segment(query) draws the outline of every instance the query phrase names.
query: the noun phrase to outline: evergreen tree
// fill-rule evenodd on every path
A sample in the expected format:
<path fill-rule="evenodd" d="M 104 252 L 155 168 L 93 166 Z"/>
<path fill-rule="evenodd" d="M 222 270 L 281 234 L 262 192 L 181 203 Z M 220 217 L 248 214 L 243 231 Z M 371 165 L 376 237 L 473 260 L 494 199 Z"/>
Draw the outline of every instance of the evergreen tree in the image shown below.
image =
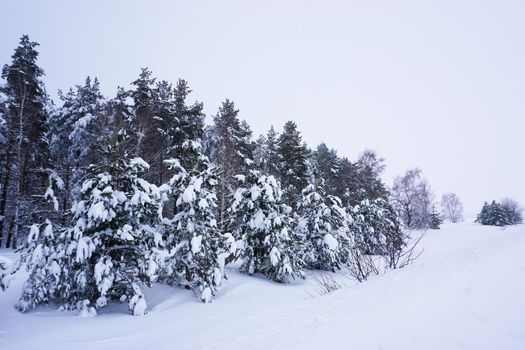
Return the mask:
<path fill-rule="evenodd" d="M 430 212 L 429 224 L 429 228 L 432 229 L 440 229 L 440 226 L 442 222 L 442 219 L 438 211 L 433 207 L 431 213 Z"/>
<path fill-rule="evenodd" d="M 237 222 L 235 236 L 241 239 L 243 243 L 239 256 L 242 260 L 241 271 L 250 274 L 260 273 L 276 282 L 287 282 L 290 278 L 303 277 L 302 269 L 305 265 L 301 258 L 301 237 L 293 230 L 294 225 L 291 208 L 283 204 L 281 191 L 278 181 L 272 176 L 261 175 L 253 170 L 248 176 L 237 176 L 242 185 L 237 191 L 231 211 Z"/>
<path fill-rule="evenodd" d="M 61 202 L 62 211 L 69 209 L 71 203 L 78 199 L 80 187 L 86 176 L 88 167 L 100 159 L 100 150 L 108 132 L 108 127 L 103 96 L 101 95 L 99 83 L 96 77 L 93 82 L 89 76 L 83 85 L 77 85 L 75 90 L 71 89 L 67 94 L 60 94 L 63 105 L 52 112 L 50 116 L 50 129 L 49 133 L 51 158 L 57 172 L 64 182 L 65 188 L 64 195 Z"/>
<path fill-rule="evenodd" d="M 279 165 L 278 146 L 277 141 L 278 135 L 272 126 L 266 135 L 267 136 L 261 135 L 256 144 L 256 155 L 254 155 L 255 161 L 259 170 L 264 174 L 273 176 L 277 177 L 279 173 Z"/>
<path fill-rule="evenodd" d="M 170 147 L 167 153 L 168 158 L 178 159 L 181 165 L 186 169 L 190 169 L 197 164 L 199 164 L 202 151 L 202 142 L 204 135 L 204 121 L 203 104 L 200 102 L 196 102 L 191 105 L 186 104 L 188 96 L 192 91 L 185 80 L 179 79 L 173 91 L 174 103 L 173 115 L 175 119 L 168 131 L 170 138 Z"/>
<path fill-rule="evenodd" d="M 313 167 L 313 173 L 316 183 L 323 183 L 327 193 L 330 195 L 340 195 L 337 192 L 337 180 L 340 168 L 340 160 L 335 150 L 327 147 L 325 143 L 321 143 L 311 155 Z"/>
<path fill-rule="evenodd" d="M 139 176 L 147 170 L 148 166 L 140 157 L 129 160 L 116 158 L 115 153 L 109 150 L 107 156 L 111 161 L 110 166 L 94 171 L 92 176 L 84 182 L 81 191 L 81 200 L 73 205 L 73 221 L 72 226 L 57 230 L 48 219 L 45 224 L 32 226 L 23 258 L 29 270 L 29 278 L 25 285 L 18 307 L 22 312 L 39 304 L 56 303 L 67 309 L 75 309 L 85 313 L 93 314 L 111 300 L 126 301 L 133 316 L 145 314 L 147 305 L 141 290 L 141 284 L 150 285 L 158 268 L 152 256 L 152 248 L 160 244 L 161 238 L 154 228 L 160 209 L 160 194 L 156 186 L 149 183 Z"/>
<path fill-rule="evenodd" d="M 216 172 L 206 158 L 202 156 L 198 165 L 188 172 L 180 164 L 178 160 L 173 159 L 166 161 L 175 173 L 164 190 L 175 201 L 177 212 L 173 218 L 167 218 L 163 220 L 166 239 L 166 248 L 174 253 L 168 257 L 161 272 L 161 279 L 170 284 L 175 284 L 191 288 L 200 298 L 203 302 L 210 302 L 212 297 L 217 291 L 224 276 L 224 269 L 226 257 L 235 253 L 235 242 L 231 234 L 222 235 L 218 229 L 214 213 L 216 202 L 215 188 L 217 184 Z"/>
<path fill-rule="evenodd" d="M 45 72 L 36 64 L 38 53 L 36 49 L 38 44 L 30 41 L 29 37 L 24 34 L 12 57 L 12 63 L 3 67 L 2 74 L 5 84 L 0 88 L 0 92 L 4 97 L 4 119 L 7 125 L 7 139 L 5 143 L 5 157 L 2 184 L 2 193 L 0 199 L 0 245 L 7 230 L 6 245 L 16 247 L 19 229 L 33 219 L 41 216 L 41 212 L 35 202 L 35 198 L 40 197 L 46 182 L 47 168 L 49 164 L 49 150 L 47 138 L 48 126 L 48 115 L 46 107 L 48 100 L 41 78 Z"/>
<path fill-rule="evenodd" d="M 521 208 L 518 203 L 510 199 L 506 199 L 501 203 L 494 200 L 489 205 L 486 201 L 476 219 L 476 222 L 485 225 L 502 226 L 519 224 L 522 223 Z"/>
<path fill-rule="evenodd" d="M 223 102 L 218 114 L 214 117 L 213 134 L 213 146 L 211 154 L 211 158 L 218 167 L 220 172 L 219 181 L 217 190 L 218 198 L 218 220 L 222 230 L 225 231 L 225 227 L 227 216 L 226 212 L 233 202 L 233 195 L 237 188 L 236 175 L 246 174 L 252 166 L 253 160 L 253 150 L 251 142 L 251 132 L 247 124 L 240 121 L 238 117 L 239 112 L 235 107 L 233 101 L 227 100 Z"/>
<path fill-rule="evenodd" d="M 402 230 L 399 218 L 392 204 L 388 200 L 381 198 L 373 200 L 365 199 L 359 204 L 350 209 L 352 218 L 351 229 L 355 236 L 355 241 L 361 252 L 365 254 L 383 255 L 396 254 L 406 245 L 407 238 Z"/>
<path fill-rule="evenodd" d="M 308 170 L 307 159 L 309 152 L 305 144 L 303 144 L 301 136 L 296 125 L 293 121 L 289 121 L 285 124 L 283 133 L 279 136 L 278 143 L 279 169 L 279 178 L 282 184 L 285 198 L 288 205 L 295 208 L 300 200 L 301 191 L 308 185 Z"/>
<path fill-rule="evenodd" d="M 357 205 L 360 201 L 366 191 L 360 187 L 357 166 L 344 156 L 339 163 L 339 168 L 336 177 L 335 192 L 341 199 L 342 203 L 345 207 Z"/>
<path fill-rule="evenodd" d="M 351 256 L 351 244 L 345 211 L 342 207 L 339 198 L 330 195 L 326 196 L 323 188 L 320 186 L 309 185 L 303 191 L 303 196 L 299 206 L 299 231 L 304 235 L 305 243 L 305 256 L 303 259 L 310 268 L 326 270 L 334 272 L 347 264 Z"/>

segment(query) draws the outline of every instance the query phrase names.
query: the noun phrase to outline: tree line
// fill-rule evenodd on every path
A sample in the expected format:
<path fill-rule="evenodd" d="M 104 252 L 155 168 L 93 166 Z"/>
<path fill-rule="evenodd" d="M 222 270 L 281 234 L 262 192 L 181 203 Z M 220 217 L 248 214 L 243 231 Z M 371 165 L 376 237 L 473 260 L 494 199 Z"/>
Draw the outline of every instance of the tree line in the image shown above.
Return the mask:
<path fill-rule="evenodd" d="M 148 308 L 141 288 L 159 282 L 191 289 L 202 302 L 210 302 L 225 279 L 225 265 L 239 259 L 243 273 L 261 275 L 277 282 L 287 282 L 291 278 L 303 278 L 306 269 L 333 271 L 347 268 L 360 282 L 376 270 L 371 256 L 382 257 L 390 269 L 403 266 L 412 256 L 406 251 L 409 237 L 403 229 L 439 228 L 441 219 L 435 208 L 432 191 L 418 169 L 412 170 L 397 179 L 391 191 L 381 179 L 385 161 L 373 151 L 366 151 L 354 162 L 322 143 L 312 151 L 304 142 L 296 124 L 288 120 L 280 133 L 273 128 L 255 140 L 247 122 L 241 119 L 233 101 L 226 99 L 221 105 L 211 125 L 206 125 L 202 102 L 189 102 L 191 90 L 187 82 L 179 78 L 175 85 L 157 78 L 145 67 L 128 89 L 118 88 L 114 97 L 108 98 L 101 93 L 99 80 L 90 78 L 65 92 L 59 91 L 60 101 L 55 104 L 48 97 L 42 79 L 44 73 L 37 63 L 39 45 L 23 35 L 12 57 L 12 63 L 3 67 L 0 91 L 0 246 L 22 248 L 22 257 L 11 271 L 25 265 L 30 273 L 17 307 L 22 311 L 50 302 L 91 314 L 111 301 L 127 302 L 131 313 L 139 316 Z M 3 262 L 0 274 L 0 286 L 6 287 L 11 275 Z"/>

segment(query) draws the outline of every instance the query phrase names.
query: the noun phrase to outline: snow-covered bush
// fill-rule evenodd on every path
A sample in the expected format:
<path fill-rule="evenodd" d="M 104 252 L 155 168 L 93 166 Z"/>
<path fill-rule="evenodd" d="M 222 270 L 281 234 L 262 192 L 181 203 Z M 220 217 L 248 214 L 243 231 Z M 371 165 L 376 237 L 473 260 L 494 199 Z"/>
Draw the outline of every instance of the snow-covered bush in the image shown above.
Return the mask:
<path fill-rule="evenodd" d="M 148 169 L 148 164 L 139 158 L 128 160 L 117 159 L 103 171 L 84 182 L 81 191 L 81 200 L 72 207 L 73 221 L 69 227 L 56 227 L 48 220 L 44 224 L 32 226 L 22 258 L 27 264 L 29 277 L 24 286 L 22 295 L 17 306 L 23 312 L 39 304 L 54 303 L 65 309 L 74 309 L 92 314 L 112 300 L 127 301 L 132 315 L 143 315 L 146 311 L 146 303 L 140 288 L 142 284 L 151 284 L 157 270 L 151 249 L 160 243 L 162 237 L 153 230 L 160 211 L 160 194 L 158 188 L 139 177 Z"/>
<path fill-rule="evenodd" d="M 303 277 L 302 269 L 305 265 L 301 258 L 302 244 L 300 237 L 294 230 L 294 223 L 290 207 L 282 203 L 282 194 L 279 183 L 273 176 L 260 175 L 257 171 L 252 171 L 249 176 L 238 176 L 242 187 L 236 191 L 234 202 L 230 210 L 237 222 L 235 236 L 242 240 L 243 246 L 239 256 L 242 260 L 241 271 L 250 274 L 260 273 L 277 282 L 287 282 L 290 278 Z"/>
<path fill-rule="evenodd" d="M 302 234 L 305 240 L 304 249 L 304 261 L 310 268 L 335 271 L 347 264 L 350 257 L 350 251 L 351 247 L 345 211 L 342 207 L 339 198 L 332 196 L 326 196 L 323 188 L 310 185 L 302 191 L 302 199 L 299 205 L 299 222 L 298 229 Z"/>
<path fill-rule="evenodd" d="M 10 272 L 12 264 L 12 261 L 6 257 L 0 256 L 0 290 L 4 290 L 8 287 L 10 280 Z"/>
<path fill-rule="evenodd" d="M 184 169 L 178 160 L 172 159 L 167 162 L 174 174 L 168 185 L 164 186 L 163 190 L 173 200 L 175 207 L 175 215 L 171 218 L 163 218 L 163 222 L 166 246 L 170 253 L 163 263 L 160 279 L 169 284 L 176 284 L 190 288 L 198 295 L 203 302 L 210 302 L 212 297 L 217 291 L 224 276 L 225 258 L 235 252 L 235 242 L 231 234 L 222 234 L 218 229 L 214 213 L 216 202 L 215 188 L 217 184 L 216 172 L 206 158 L 202 157 L 195 168 L 189 172 Z"/>

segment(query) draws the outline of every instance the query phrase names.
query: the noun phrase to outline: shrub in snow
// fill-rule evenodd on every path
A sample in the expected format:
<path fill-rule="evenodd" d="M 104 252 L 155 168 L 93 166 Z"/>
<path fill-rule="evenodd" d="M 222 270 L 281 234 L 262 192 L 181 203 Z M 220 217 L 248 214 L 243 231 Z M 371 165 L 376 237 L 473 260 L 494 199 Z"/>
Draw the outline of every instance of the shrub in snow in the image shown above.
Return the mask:
<path fill-rule="evenodd" d="M 235 234 L 242 239 L 243 247 L 239 255 L 242 260 L 241 271 L 250 274 L 261 273 L 268 278 L 278 282 L 287 282 L 290 277 L 304 277 L 301 269 L 305 266 L 300 256 L 302 250 L 300 237 L 293 229 L 294 225 L 291 208 L 283 204 L 280 186 L 273 176 L 260 175 L 255 171 L 243 179 L 243 186 L 236 191 L 234 203 L 231 208 L 231 212 L 236 218 L 237 225 Z"/>
<path fill-rule="evenodd" d="M 299 216 L 300 214 L 298 229 L 303 235 L 305 241 L 304 248 L 304 255 L 303 259 L 310 268 L 335 271 L 345 265 L 350 257 L 351 242 L 350 241 L 345 211 L 341 206 L 339 198 L 332 196 L 325 196 L 324 188 L 310 185 L 302 191 L 302 199 L 299 204 Z"/>
<path fill-rule="evenodd" d="M 217 177 L 214 169 L 205 157 L 201 157 L 194 170 L 187 172 L 177 160 L 166 161 L 175 173 L 163 190 L 173 199 L 175 206 L 175 215 L 171 218 L 163 218 L 166 247 L 171 253 L 165 260 L 161 271 L 160 278 L 169 284 L 175 284 L 191 288 L 200 298 L 204 302 L 209 302 L 218 289 L 224 276 L 225 258 L 235 252 L 235 242 L 231 234 L 223 234 L 218 230 L 214 212 L 216 205 L 216 196 L 214 191 L 217 183 Z"/>
<path fill-rule="evenodd" d="M 10 272 L 12 264 L 12 261 L 6 257 L 0 256 L 0 290 L 4 290 L 8 287 L 11 275 Z"/>
<path fill-rule="evenodd" d="M 130 310 L 134 315 L 145 314 L 146 306 L 140 287 L 143 284 L 150 284 L 155 275 L 156 265 L 152 256 L 152 248 L 158 245 L 161 239 L 153 228 L 160 211 L 160 194 L 156 186 L 149 183 L 139 176 L 148 169 L 148 164 L 138 157 L 129 161 L 117 159 L 102 172 L 85 181 L 81 190 L 81 200 L 72 207 L 73 222 L 70 227 L 56 228 L 48 221 L 41 225 L 32 225 L 23 257 L 29 271 L 29 277 L 24 286 L 18 307 L 22 312 L 43 303 L 56 303 L 66 309 L 75 309 L 81 311 L 83 315 L 94 314 L 96 309 L 103 307 L 111 300 L 128 301 Z"/>

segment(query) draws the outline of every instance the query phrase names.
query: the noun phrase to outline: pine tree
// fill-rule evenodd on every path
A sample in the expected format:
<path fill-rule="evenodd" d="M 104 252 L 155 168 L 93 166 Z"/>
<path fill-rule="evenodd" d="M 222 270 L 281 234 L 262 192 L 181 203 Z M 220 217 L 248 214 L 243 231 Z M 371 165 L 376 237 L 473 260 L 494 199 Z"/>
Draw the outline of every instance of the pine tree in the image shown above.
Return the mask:
<path fill-rule="evenodd" d="M 222 103 L 217 115 L 214 118 L 211 160 L 218 166 L 220 173 L 217 192 L 218 198 L 218 219 L 221 230 L 226 231 L 227 211 L 233 201 L 233 196 L 237 188 L 237 183 L 234 177 L 238 175 L 246 174 L 252 166 L 253 160 L 253 150 L 251 142 L 251 132 L 247 124 L 240 121 L 238 117 L 239 112 L 235 107 L 233 101 L 227 100 Z"/>
<path fill-rule="evenodd" d="M 330 195 L 340 195 L 337 191 L 337 180 L 340 168 L 340 160 L 335 150 L 327 147 L 325 143 L 321 143 L 311 155 L 312 160 L 313 176 L 318 184 L 321 180 L 326 191 Z"/>
<path fill-rule="evenodd" d="M 334 272 L 347 264 L 350 258 L 351 242 L 347 223 L 347 219 L 345 211 L 342 207 L 339 198 L 330 195 L 326 196 L 323 188 L 320 186 L 309 185 L 303 191 L 303 195 L 299 207 L 299 231 L 304 235 L 305 243 L 305 256 L 303 259 L 310 268 L 326 270 Z"/>
<path fill-rule="evenodd" d="M 154 228 L 160 209 L 160 194 L 156 186 L 148 183 L 139 176 L 147 170 L 148 166 L 140 157 L 129 160 L 118 158 L 111 149 L 106 154 L 111 161 L 109 166 L 103 166 L 84 182 L 81 191 L 81 200 L 73 205 L 73 226 L 56 229 L 48 219 L 44 224 L 32 226 L 23 258 L 29 271 L 29 277 L 24 286 L 23 292 L 17 307 L 23 312 L 39 304 L 56 303 L 67 309 L 75 309 L 87 314 L 94 314 L 111 300 L 127 301 L 132 315 L 143 315 L 146 311 L 147 305 L 141 290 L 141 285 L 151 283 L 158 268 L 152 254 L 152 248 L 160 244 L 161 238 Z"/>
<path fill-rule="evenodd" d="M 251 275 L 259 273 L 276 282 L 287 282 L 290 278 L 303 277 L 302 269 L 305 263 L 301 260 L 301 238 L 294 230 L 294 223 L 291 208 L 282 202 L 282 194 L 278 181 L 272 176 L 261 175 L 257 171 L 253 171 L 247 176 L 237 176 L 242 186 L 237 190 L 231 212 L 236 221 L 235 236 L 241 239 L 243 243 L 243 248 L 238 256 L 242 259 L 241 271 Z"/>
<path fill-rule="evenodd" d="M 35 204 L 34 199 L 43 192 L 49 159 L 48 141 L 46 137 L 48 129 L 48 115 L 46 107 L 48 100 L 41 78 L 45 72 L 36 64 L 38 53 L 36 49 L 38 44 L 30 41 L 29 37 L 24 34 L 12 57 L 12 63 L 3 67 L 2 76 L 6 83 L 0 88 L 0 93 L 5 96 L 4 115 L 8 130 L 5 151 L 5 158 L 2 185 L 2 194 L 0 198 L 0 217 L 2 221 L 0 227 L 0 244 L 7 229 L 6 246 L 16 247 L 20 228 L 34 218 L 40 216 L 41 212 Z"/>
<path fill-rule="evenodd" d="M 64 195 L 61 201 L 61 207 L 63 211 L 68 210 L 72 202 L 78 199 L 80 187 L 86 176 L 88 167 L 98 161 L 101 157 L 100 150 L 107 137 L 108 131 L 108 124 L 106 116 L 104 100 L 100 90 L 100 86 L 96 77 L 92 82 L 89 76 L 83 85 L 77 85 L 75 90 L 71 89 L 67 94 L 61 94 L 62 106 L 54 109 L 50 116 L 50 149 L 55 170 L 64 181 L 65 188 Z"/>
<path fill-rule="evenodd" d="M 266 135 L 261 135 L 257 141 L 254 153 L 254 157 L 257 168 L 262 174 L 271 175 L 277 177 L 279 173 L 279 167 L 278 146 L 277 141 L 278 135 L 272 126 Z"/>
<path fill-rule="evenodd" d="M 202 151 L 202 143 L 204 136 L 204 121 L 203 104 L 200 102 L 196 102 L 191 105 L 186 104 L 188 96 L 192 91 L 185 80 L 179 79 L 173 91 L 174 98 L 173 105 L 173 112 L 174 122 L 171 123 L 168 131 L 170 144 L 167 154 L 168 158 L 178 159 L 181 165 L 186 169 L 190 169 L 200 162 Z"/>
<path fill-rule="evenodd" d="M 429 229 L 436 229 L 434 230 L 440 229 L 440 226 L 442 222 L 442 219 L 438 211 L 433 206 L 431 213 L 430 212 L 429 225 Z"/>
<path fill-rule="evenodd" d="M 303 144 L 301 136 L 294 122 L 289 121 L 285 124 L 283 133 L 279 136 L 278 143 L 279 167 L 279 178 L 282 184 L 284 194 L 287 204 L 295 209 L 300 198 L 301 191 L 308 185 L 308 170 L 307 159 L 309 152 L 305 144 Z"/>
<path fill-rule="evenodd" d="M 351 208 L 350 211 L 352 218 L 351 229 L 355 236 L 356 245 L 358 246 L 362 253 L 366 254 L 385 255 L 398 253 L 406 244 L 406 237 L 401 228 L 400 220 L 392 204 L 388 200 L 381 198 L 373 200 L 365 199 L 359 204 Z"/>
<path fill-rule="evenodd" d="M 165 260 L 160 278 L 169 284 L 175 284 L 191 288 L 194 292 L 204 302 L 210 302 L 212 297 L 217 291 L 224 276 L 224 269 L 226 257 L 235 253 L 235 242 L 231 234 L 222 235 L 218 229 L 214 213 L 216 206 L 215 188 L 217 184 L 217 176 L 215 170 L 205 157 L 202 157 L 196 167 L 188 171 L 175 159 L 168 160 L 167 162 L 175 173 L 164 190 L 172 198 L 176 206 L 176 214 L 171 218 L 163 219 L 166 242 L 166 248 L 174 253 Z"/>

